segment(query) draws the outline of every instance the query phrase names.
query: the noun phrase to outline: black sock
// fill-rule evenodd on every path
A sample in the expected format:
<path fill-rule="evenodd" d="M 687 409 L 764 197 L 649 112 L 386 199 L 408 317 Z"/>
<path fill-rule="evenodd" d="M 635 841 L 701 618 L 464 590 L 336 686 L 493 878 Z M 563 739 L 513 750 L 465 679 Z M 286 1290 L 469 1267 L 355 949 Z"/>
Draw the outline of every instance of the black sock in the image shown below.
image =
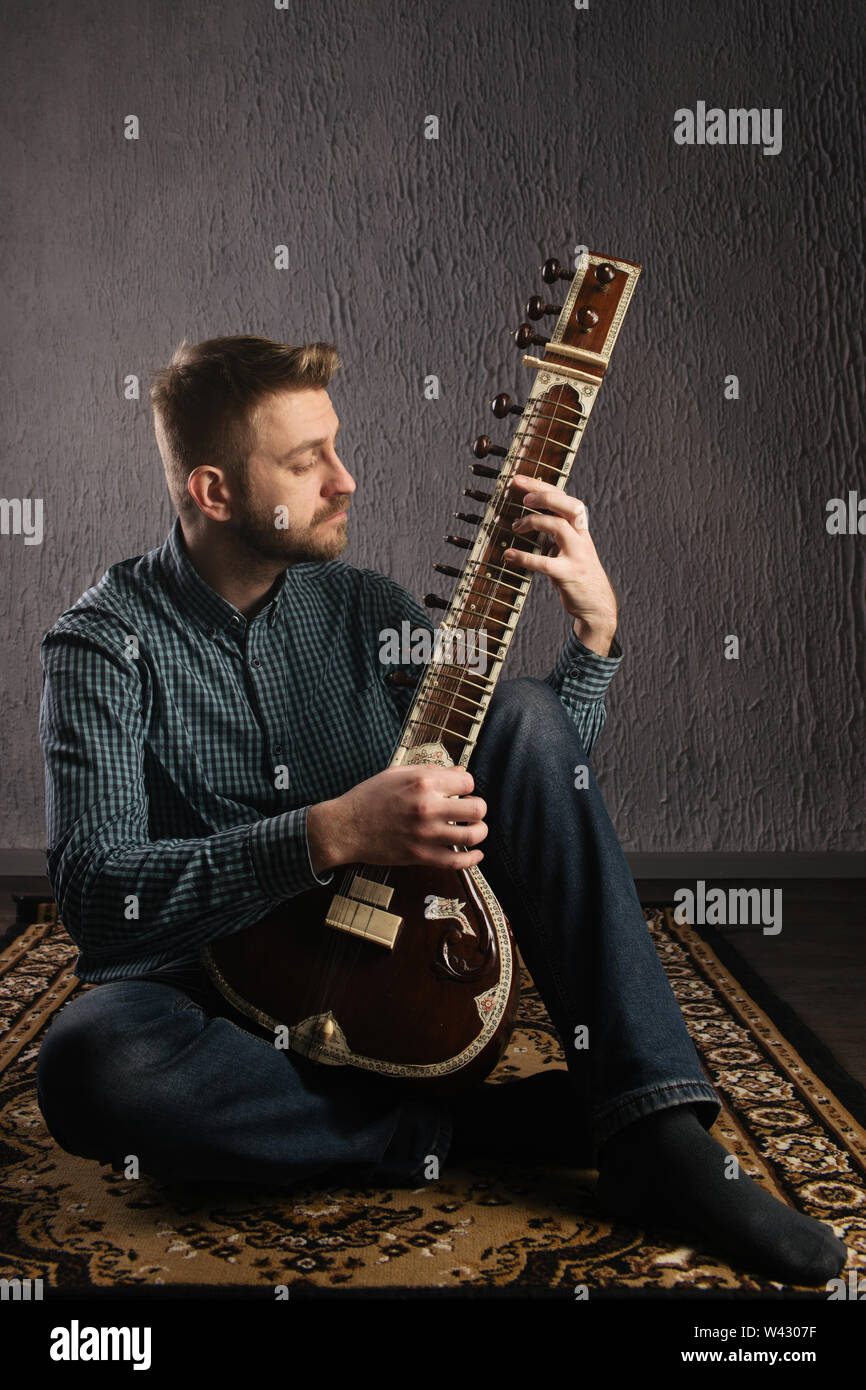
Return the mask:
<path fill-rule="evenodd" d="M 725 1177 L 734 1164 L 729 1153 L 707 1133 L 690 1105 L 678 1105 L 646 1116 L 614 1134 L 600 1149 L 597 1197 L 600 1204 L 624 1219 L 643 1225 L 662 1224 L 702 1240 L 711 1247 L 777 1282 L 819 1285 L 838 1275 L 847 1260 L 847 1249 L 826 1224 L 798 1212 L 775 1198 L 741 1171 L 737 1177 Z"/>
<path fill-rule="evenodd" d="M 469 1157 L 485 1156 L 498 1159 L 559 1163 L 577 1167 L 592 1167 L 592 1139 L 588 1126 L 579 1119 L 575 1094 L 567 1070 L 558 1069 L 510 1082 L 482 1084 L 452 1100 L 453 1136 L 447 1162 L 460 1162 Z"/>

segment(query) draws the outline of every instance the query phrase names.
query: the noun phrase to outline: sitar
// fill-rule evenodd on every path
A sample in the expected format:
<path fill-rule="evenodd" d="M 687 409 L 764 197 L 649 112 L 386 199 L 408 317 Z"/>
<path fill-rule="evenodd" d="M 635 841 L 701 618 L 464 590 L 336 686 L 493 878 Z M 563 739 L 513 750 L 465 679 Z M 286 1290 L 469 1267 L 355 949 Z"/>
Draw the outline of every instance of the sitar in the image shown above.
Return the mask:
<path fill-rule="evenodd" d="M 208 943 L 200 956 L 230 1015 L 270 1040 L 324 1066 L 354 1068 L 435 1092 L 453 1092 L 481 1081 L 498 1063 L 513 1028 L 519 1000 L 519 971 L 511 925 L 478 866 L 461 869 L 353 864 L 336 869 L 331 882 L 291 897 L 250 927 Z M 519 349 L 544 349 L 521 360 L 536 373 L 524 406 L 502 392 L 490 404 L 497 419 L 520 416 L 508 448 L 480 435 L 472 447 L 476 459 L 500 458 L 500 466 L 476 462 L 472 472 L 493 482 L 491 492 L 466 489 L 463 495 L 488 503 L 483 514 L 453 514 L 478 528 L 474 539 L 447 535 L 446 540 L 467 552 L 462 570 L 436 563 L 435 570 L 458 579 L 450 603 L 426 596 L 446 609 L 438 633 L 438 651 L 485 650 L 488 664 L 437 658 L 426 662 L 388 766 L 467 766 L 534 576 L 501 560 L 504 549 L 538 550 L 542 540 L 513 534 L 512 521 L 531 512 L 507 486 L 516 472 L 565 487 L 642 267 L 634 263 L 583 251 L 573 274 L 552 257 L 539 269 L 546 285 L 571 282 L 561 305 L 533 295 L 526 307 L 528 321 L 557 315 L 551 338 L 542 337 L 527 320 L 512 335 Z"/>

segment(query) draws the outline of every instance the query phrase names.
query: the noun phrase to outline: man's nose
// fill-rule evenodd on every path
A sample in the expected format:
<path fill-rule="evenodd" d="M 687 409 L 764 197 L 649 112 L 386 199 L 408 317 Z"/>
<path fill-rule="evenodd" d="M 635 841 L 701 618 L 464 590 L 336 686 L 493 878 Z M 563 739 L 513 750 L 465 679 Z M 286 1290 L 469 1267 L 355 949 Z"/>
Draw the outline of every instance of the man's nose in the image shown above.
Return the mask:
<path fill-rule="evenodd" d="M 329 491 L 341 494 L 351 495 L 356 489 L 356 484 L 351 475 L 339 459 L 335 457 L 335 468 L 328 480 Z"/>

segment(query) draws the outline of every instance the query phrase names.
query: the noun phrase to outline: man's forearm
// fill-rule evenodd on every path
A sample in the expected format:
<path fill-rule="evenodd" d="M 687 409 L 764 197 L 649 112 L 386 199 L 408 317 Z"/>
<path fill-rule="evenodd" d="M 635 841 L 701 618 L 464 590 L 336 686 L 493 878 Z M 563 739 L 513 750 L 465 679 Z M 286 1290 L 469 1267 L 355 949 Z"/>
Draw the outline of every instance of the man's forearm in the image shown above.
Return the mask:
<path fill-rule="evenodd" d="M 90 963 L 145 959 L 167 951 L 182 954 L 253 923 L 277 903 L 314 887 L 304 832 L 304 808 L 193 839 L 172 839 L 105 845 L 100 855 L 91 842 L 75 838 L 49 856 L 49 875 L 67 929 Z M 130 824 L 127 833 L 130 839 L 142 828 Z"/>

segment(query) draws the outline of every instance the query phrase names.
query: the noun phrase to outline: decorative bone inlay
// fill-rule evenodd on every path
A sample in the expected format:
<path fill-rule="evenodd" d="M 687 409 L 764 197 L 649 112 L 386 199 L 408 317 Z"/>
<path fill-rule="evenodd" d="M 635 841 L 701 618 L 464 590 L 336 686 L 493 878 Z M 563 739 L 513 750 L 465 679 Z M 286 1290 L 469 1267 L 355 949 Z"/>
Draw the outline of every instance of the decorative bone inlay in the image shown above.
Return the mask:
<path fill-rule="evenodd" d="M 462 933 L 475 937 L 476 933 L 468 920 L 461 910 L 466 904 L 457 899 L 445 899 L 431 894 L 426 900 L 424 915 L 428 920 L 432 920 L 444 918 L 453 918 L 460 922 L 460 929 Z"/>

